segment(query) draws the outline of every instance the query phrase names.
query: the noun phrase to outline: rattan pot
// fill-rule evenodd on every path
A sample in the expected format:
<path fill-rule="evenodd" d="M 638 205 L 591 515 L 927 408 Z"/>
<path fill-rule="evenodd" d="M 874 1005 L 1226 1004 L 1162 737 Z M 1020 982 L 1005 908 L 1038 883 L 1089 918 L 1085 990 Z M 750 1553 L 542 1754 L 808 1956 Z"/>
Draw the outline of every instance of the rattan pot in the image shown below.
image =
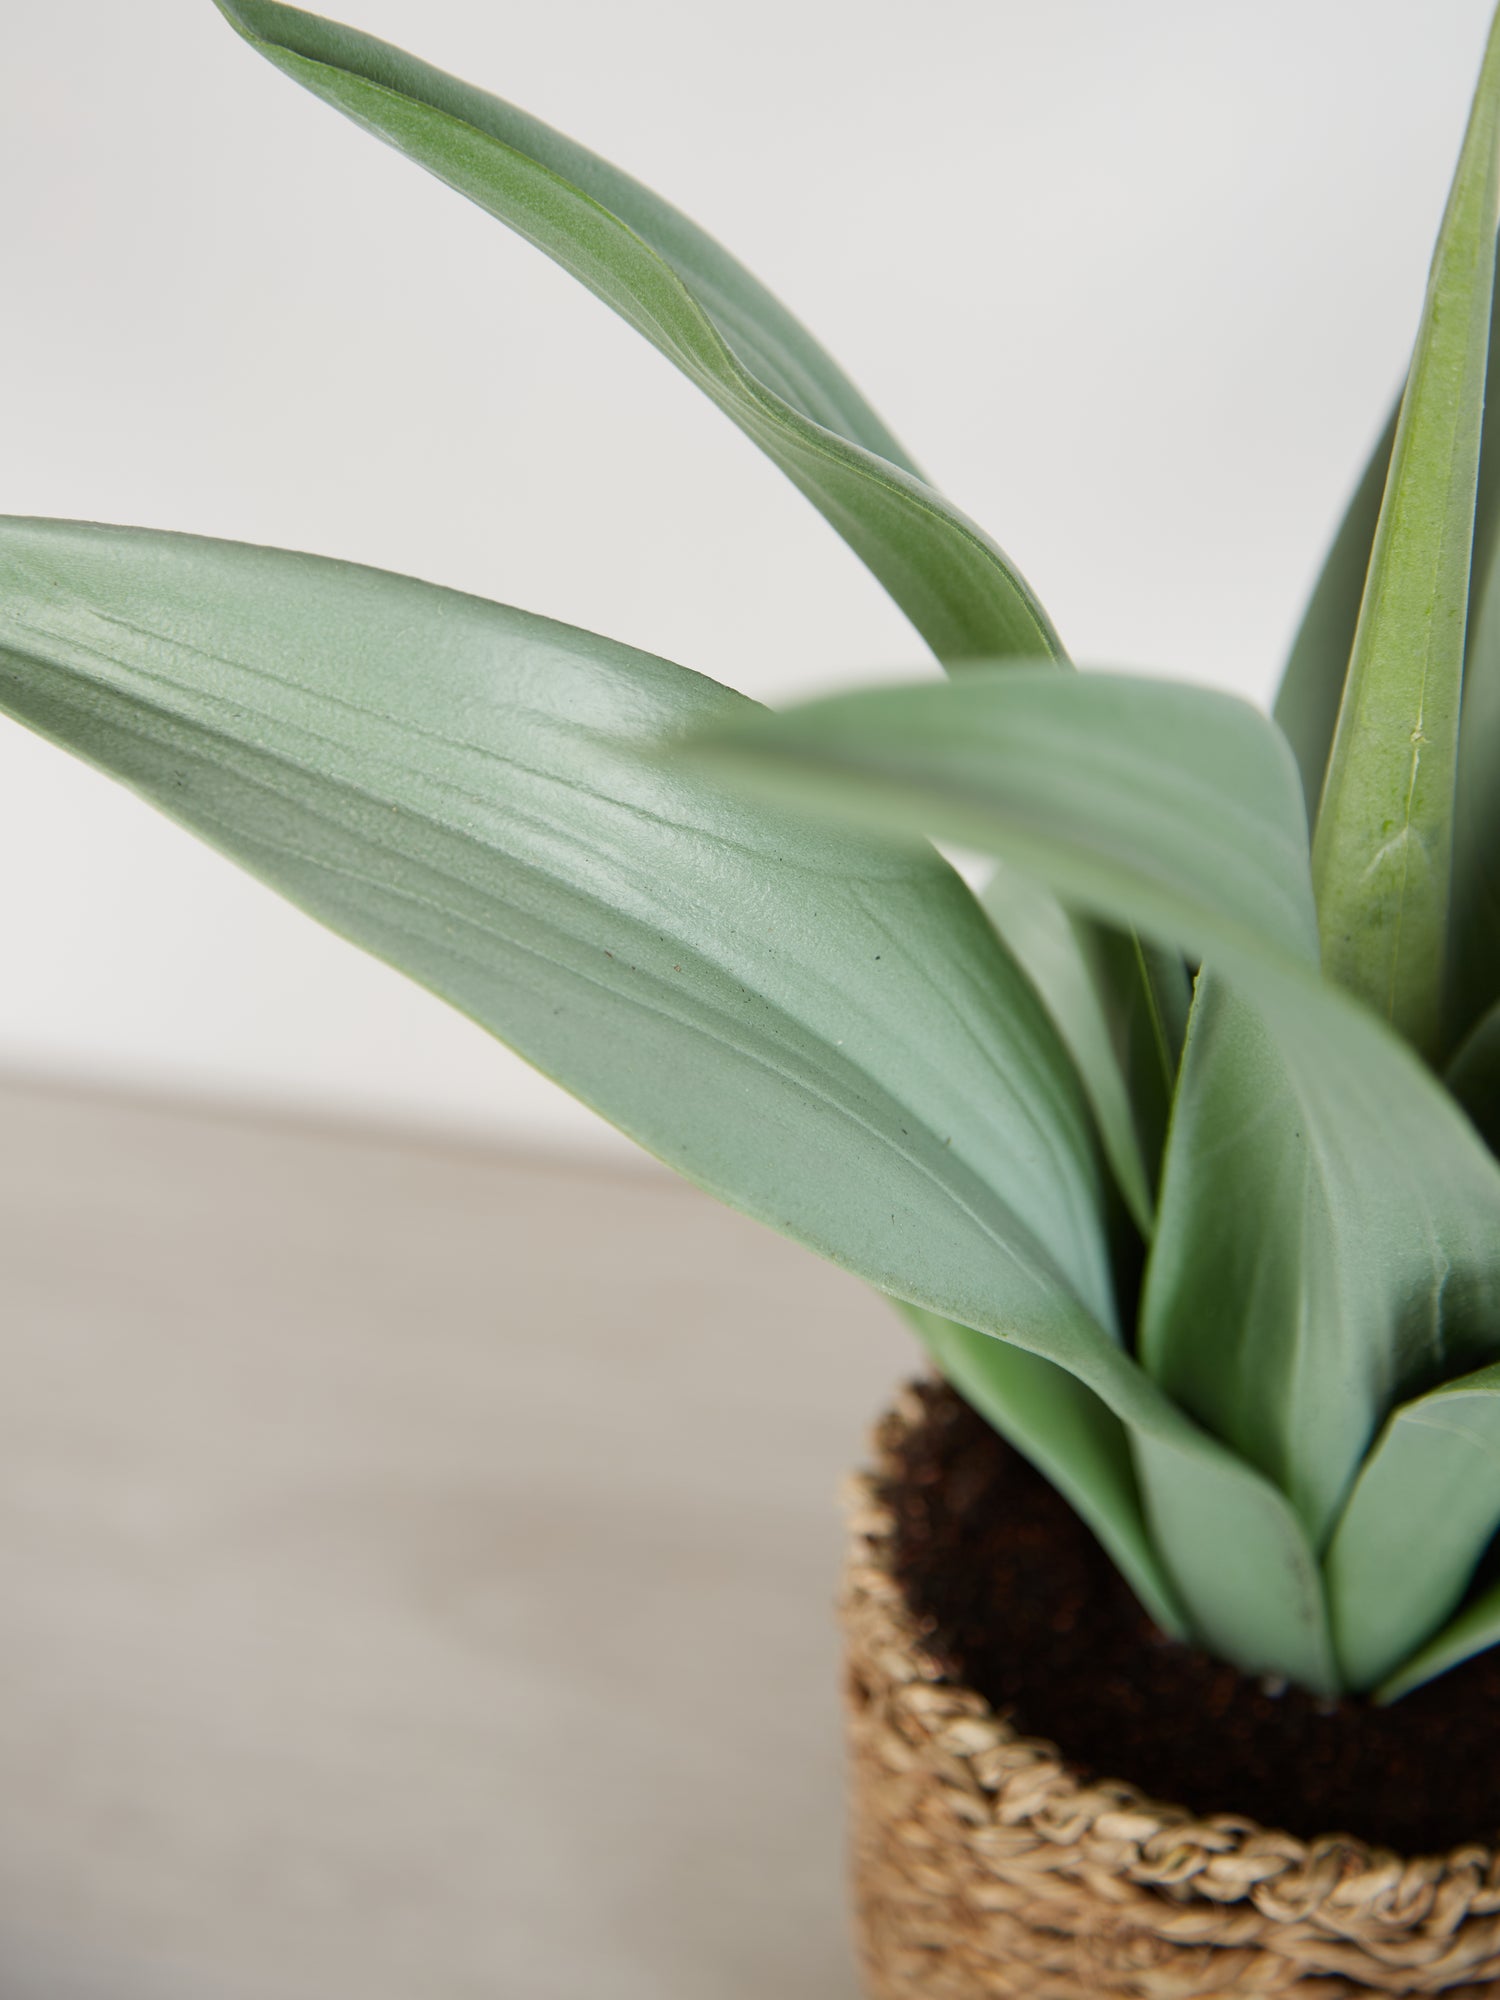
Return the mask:
<path fill-rule="evenodd" d="M 857 1945 L 869 2000 L 1110 2000 L 1223 2000 L 1246 1994 L 1336 2000 L 1362 1993 L 1500 1995 L 1500 1857 L 1489 1845 L 1468 1845 L 1435 1857 L 1407 1858 L 1342 1835 L 1303 1841 L 1235 1816 L 1196 1817 L 1120 1782 L 1083 1783 L 1053 1744 L 1026 1736 L 976 1692 L 952 1680 L 929 1652 L 897 1571 L 892 1481 L 901 1476 L 914 1428 L 930 1421 L 931 1396 L 908 1391 L 876 1430 L 873 1471 L 850 1482 L 851 1543 L 843 1599 L 852 1790 L 852 1851 Z"/>

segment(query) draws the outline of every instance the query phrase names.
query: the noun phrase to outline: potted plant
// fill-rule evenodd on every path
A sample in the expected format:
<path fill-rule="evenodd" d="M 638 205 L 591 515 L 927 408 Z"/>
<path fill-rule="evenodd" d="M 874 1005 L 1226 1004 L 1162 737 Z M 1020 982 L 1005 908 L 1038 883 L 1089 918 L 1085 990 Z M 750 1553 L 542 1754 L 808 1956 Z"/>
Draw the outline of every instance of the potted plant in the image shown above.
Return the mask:
<path fill-rule="evenodd" d="M 21 519 L 0 522 L 0 708 L 119 777 L 338 931 L 439 991 L 690 1179 L 864 1276 L 903 1307 L 966 1407 L 926 1389 L 897 1405 L 857 1500 L 847 1606 L 862 1941 L 874 1995 L 1477 1992 L 1500 1978 L 1500 1820 L 1488 1715 L 1500 1685 L 1500 1585 L 1489 1556 L 1500 1514 L 1500 898 L 1493 881 L 1500 785 L 1500 401 L 1485 411 L 1500 198 L 1500 18 L 1491 32 L 1403 395 L 1328 557 L 1271 719 L 1190 685 L 1072 671 L 1046 612 L 998 548 L 929 484 L 834 363 L 737 263 L 648 191 L 527 116 L 370 38 L 270 0 L 218 0 L 234 28 L 280 69 L 540 245 L 649 337 L 786 471 L 888 588 L 953 678 L 846 695 L 773 716 L 686 669 L 526 613 L 349 564 L 179 535 Z M 980 902 L 926 837 L 994 854 L 1001 868 Z"/>

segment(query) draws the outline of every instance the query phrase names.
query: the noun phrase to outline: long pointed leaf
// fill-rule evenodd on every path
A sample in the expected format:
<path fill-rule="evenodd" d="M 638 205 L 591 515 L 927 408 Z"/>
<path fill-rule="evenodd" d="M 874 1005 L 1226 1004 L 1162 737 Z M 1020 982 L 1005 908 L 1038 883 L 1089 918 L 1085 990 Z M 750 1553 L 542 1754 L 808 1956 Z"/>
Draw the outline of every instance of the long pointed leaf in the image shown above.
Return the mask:
<path fill-rule="evenodd" d="M 1386 1705 L 1447 1672 L 1474 1655 L 1500 1643 L 1500 1582 L 1492 1582 L 1476 1593 L 1473 1601 L 1463 1607 L 1454 1619 L 1374 1691 L 1376 1701 Z"/>
<path fill-rule="evenodd" d="M 1500 206 L 1500 19 L 1496 16 L 1440 237 L 1396 436 L 1316 831 L 1314 861 L 1325 964 L 1333 977 L 1369 1001 L 1428 1056 L 1441 1048 L 1459 720 L 1486 365 Z"/>
<path fill-rule="evenodd" d="M 1327 1552 L 1325 1569 L 1336 1647 L 1347 1684 L 1362 1691 L 1388 1679 L 1455 1610 L 1500 1522 L 1500 1367 L 1492 1366 L 1456 1380 L 1396 1410 L 1362 1470 Z"/>
<path fill-rule="evenodd" d="M 1153 1227 L 1155 1167 L 1148 1165 L 1136 1119 L 1136 1110 L 1118 1050 L 1106 1000 L 1110 985 L 1089 962 L 1090 938 L 1049 891 L 1023 872 L 1002 864 L 984 887 L 979 900 L 1008 948 L 1033 982 L 1072 1057 L 1088 1098 L 1117 1184 L 1136 1227 L 1147 1237 Z"/>
<path fill-rule="evenodd" d="M 1500 1003 L 1500 558 L 1498 554 L 1477 606 L 1470 636 L 1461 720 L 1454 843 L 1450 954 L 1448 967 L 1447 1044 L 1452 1049 L 1471 1039 L 1480 1021 Z"/>
<path fill-rule="evenodd" d="M 1153 1243 L 1141 1335 L 1141 1358 L 1175 1398 L 1293 1494 L 1317 1540 L 1326 1536 L 1364 1450 L 1394 1398 L 1492 1357 L 1500 1340 L 1500 1170 L 1433 1077 L 1370 1011 L 1319 979 L 1314 954 L 1302 809 L 1293 762 L 1273 726 L 1233 701 L 1189 687 L 1008 669 L 949 684 L 844 696 L 752 722 L 693 751 L 774 795 L 802 798 L 870 825 L 919 827 L 1031 868 L 1062 895 L 1210 954 L 1237 989 L 1220 993 L 1210 974 L 1199 981 L 1197 1050 L 1184 1062 Z"/>
<path fill-rule="evenodd" d="M 1301 774 L 1310 828 L 1316 822 L 1385 486 L 1400 408 L 1399 399 L 1369 458 L 1332 543 L 1294 639 L 1274 705 L 1273 716 L 1293 748 Z"/>
<path fill-rule="evenodd" d="M 1054 1361 L 1084 1382 L 1131 1428 L 1152 1530 L 1202 1636 L 1241 1663 L 1329 1687 L 1333 1670 L 1315 1569 L 1281 1496 L 1179 1413 L 1117 1344 L 1091 1137 L 1069 1062 L 1038 1001 L 960 880 L 928 850 L 837 832 L 792 811 L 736 803 L 661 754 L 668 739 L 749 713 L 754 705 L 680 668 L 524 614 L 352 565 L 182 537 L 54 523 L 0 522 L 0 707 L 118 776 L 318 917 L 451 999 L 691 1179 L 904 1299 Z M 1229 1534 L 1244 1572 L 1232 1590 L 1221 1555 Z"/>
<path fill-rule="evenodd" d="M 1450 1047 L 1469 1034 L 1480 1015 L 1500 1002 L 1500 292 L 1498 288 L 1491 319 L 1489 362 L 1475 526 L 1463 695 L 1460 719 L 1447 1008 Z"/>
<path fill-rule="evenodd" d="M 1118 1344 L 1099 1339 L 1097 1329 L 1073 1306 L 1044 1320 L 991 1310 L 974 1329 L 1056 1365 L 1089 1390 L 1126 1427 L 1149 1535 L 1197 1638 L 1247 1673 L 1282 1675 L 1317 1692 L 1333 1693 L 1339 1686 L 1320 1571 L 1308 1536 L 1285 1498 L 1272 1484 L 1186 1417 Z"/>
<path fill-rule="evenodd" d="M 288 76 L 503 221 L 575 275 L 674 362 L 781 467 L 869 566 L 943 661 L 1014 653 L 1062 655 L 1059 641 L 1035 597 L 998 547 L 924 481 L 869 406 L 806 331 L 709 236 L 630 177 L 514 107 L 369 36 L 272 0 L 218 0 L 221 10 L 246 41 Z"/>
<path fill-rule="evenodd" d="M 870 567 L 946 665 L 981 656 L 1064 656 L 1056 634 L 1033 594 L 995 544 L 930 486 L 833 361 L 755 279 L 703 231 L 634 180 L 521 111 L 372 38 L 271 0 L 218 0 L 222 10 L 246 40 L 289 76 L 502 220 L 576 276 L 666 354 L 785 471 Z M 1149 1016 L 1154 1002 L 1131 952 L 1115 953 L 1120 1005 L 1131 1018 Z M 1137 1120 L 1150 1132 L 1164 1125 L 1166 1097 L 1149 1067 L 1132 1073 Z"/>
<path fill-rule="evenodd" d="M 861 691 L 754 718 L 753 724 L 694 742 L 690 755 L 754 785 L 867 824 L 922 830 L 1028 868 L 1067 901 L 1116 923 L 1130 923 L 1200 956 L 1209 951 L 1311 972 L 1318 956 L 1303 812 L 1295 765 L 1280 733 L 1245 703 L 1208 690 L 1156 680 L 1101 674 L 1057 675 L 1044 667 L 971 668 L 960 681 Z"/>
<path fill-rule="evenodd" d="M 0 707 L 114 772 L 334 927 L 451 998 L 689 1177 L 891 1289 L 947 1294 L 951 1314 L 971 1321 L 1017 1282 L 1039 1301 L 1061 1285 L 1107 1321 L 1111 1308 L 1091 1142 L 1068 1062 L 1039 1005 L 958 878 L 929 854 L 742 807 L 650 759 L 665 739 L 695 723 L 749 712 L 754 705 L 684 670 L 551 623 L 377 571 L 193 538 L 50 523 L 0 523 Z"/>
<path fill-rule="evenodd" d="M 1165 1144 L 1192 996 L 1192 982 L 1181 952 L 1127 930 L 1069 917 L 1102 997 L 1120 1064 L 1125 1074 L 1137 1141 L 1154 1198 L 1160 1178 Z"/>
<path fill-rule="evenodd" d="M 1454 817 L 1448 1044 L 1455 1042 L 1482 1009 L 1500 997 L 1500 880 L 1491 859 L 1500 853 L 1500 291 L 1498 287 L 1492 299 L 1467 616 Z M 1293 645 L 1273 712 L 1299 759 L 1311 824 L 1317 815 L 1400 410 L 1398 398 L 1343 518 Z"/>
<path fill-rule="evenodd" d="M 1239 991 L 1208 972 L 1200 979 L 1179 1088 L 1142 1308 L 1140 1357 L 1170 1395 L 1291 1494 L 1318 1545 L 1327 1538 L 1363 1456 L 1393 1401 L 1500 1351 L 1500 1171 L 1431 1074 L 1368 1011 L 1334 992 L 1277 980 Z"/>
<path fill-rule="evenodd" d="M 1188 1629 L 1146 1525 L 1125 1428 L 1095 1394 L 1055 1364 L 910 1305 L 902 1309 L 945 1377 L 976 1410 L 1043 1473 L 1090 1527 L 1155 1623 L 1172 1637 L 1187 1638 Z"/>
<path fill-rule="evenodd" d="M 1454 1047 L 1468 1033 L 1480 1013 L 1500 999 L 1500 881 L 1495 858 L 1500 855 L 1500 290 L 1498 286 L 1492 304 L 1471 571 L 1454 819 L 1447 1008 L 1447 1047 Z"/>

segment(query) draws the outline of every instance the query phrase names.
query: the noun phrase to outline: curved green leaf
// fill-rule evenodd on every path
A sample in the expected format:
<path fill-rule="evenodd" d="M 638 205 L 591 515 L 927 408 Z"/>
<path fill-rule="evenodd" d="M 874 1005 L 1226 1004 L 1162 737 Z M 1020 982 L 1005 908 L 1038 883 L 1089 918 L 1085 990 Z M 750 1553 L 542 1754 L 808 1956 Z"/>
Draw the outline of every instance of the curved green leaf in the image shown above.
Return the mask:
<path fill-rule="evenodd" d="M 1091 1390 L 1053 1363 L 921 1309 L 905 1305 L 902 1309 L 944 1376 L 973 1408 L 1045 1475 L 1092 1530 L 1155 1623 L 1172 1636 L 1186 1639 L 1190 1634 L 1146 1525 L 1124 1427 Z"/>
<path fill-rule="evenodd" d="M 1500 294 L 1497 290 L 1490 331 L 1490 381 L 1487 386 L 1476 515 L 1464 682 L 1460 722 L 1454 834 L 1447 1014 L 1450 1047 L 1469 1035 L 1481 1015 L 1500 1001 Z"/>
<path fill-rule="evenodd" d="M 778 464 L 857 552 L 944 662 L 1015 653 L 1061 657 L 1061 644 L 1037 599 L 997 547 L 925 482 L 869 406 L 806 331 L 710 237 L 631 178 L 519 110 L 367 35 L 272 0 L 216 0 L 231 25 L 278 69 L 524 236 L 596 293 L 679 367 Z"/>
<path fill-rule="evenodd" d="M 343 564 L 185 537 L 56 523 L 0 522 L 0 707 L 119 777 L 326 923 L 439 991 L 691 1179 L 907 1301 L 1005 1339 L 1074 1373 L 1131 1427 L 1154 1533 L 1203 1637 L 1243 1664 L 1330 1686 L 1326 1627 L 1295 1522 L 1274 1490 L 1181 1415 L 1117 1345 L 1092 1136 L 1069 1062 L 1036 997 L 959 879 L 927 849 L 839 832 L 793 811 L 738 803 L 662 754 L 667 741 L 750 712 L 754 705 L 685 670 L 579 632 L 441 589 Z M 1244 1572 L 1227 1590 L 1220 1535 L 1233 1531 Z"/>
<path fill-rule="evenodd" d="M 1500 999 L 1500 882 L 1496 859 L 1500 854 L 1500 291 L 1498 287 L 1492 301 L 1469 597 L 1454 818 L 1447 1009 L 1447 1047 L 1457 1046 L 1483 1011 Z"/>
<path fill-rule="evenodd" d="M 990 1311 L 975 1329 L 1058 1366 L 1087 1389 L 1126 1427 L 1149 1535 L 1195 1634 L 1208 1648 L 1249 1674 L 1280 1674 L 1319 1693 L 1336 1692 L 1339 1686 L 1319 1566 L 1307 1535 L 1285 1498 L 1270 1482 L 1187 1418 L 1118 1344 L 1099 1339 L 1097 1327 L 1072 1305 L 1045 1321 Z"/>
<path fill-rule="evenodd" d="M 1117 923 L 1133 924 L 1199 956 L 1207 953 L 1310 972 L 1318 959 L 1304 819 L 1295 763 L 1275 727 L 1240 700 L 1207 689 L 1114 674 L 1059 675 L 1042 666 L 970 670 L 958 682 L 875 689 L 826 698 L 694 741 L 687 754 L 767 794 L 780 794 L 857 823 L 920 830 L 1001 858 L 1035 874 L 1063 899 Z"/>
<path fill-rule="evenodd" d="M 1195 1633 L 1209 1649 L 1247 1674 L 1283 1677 L 1320 1695 L 1336 1694 L 1340 1688 L 1321 1577 L 1309 1538 L 1283 1494 L 1240 1459 L 1216 1446 L 1213 1456 L 1196 1443 L 1206 1435 L 1195 1428 L 1169 1434 L 1166 1426 L 1133 1414 L 1125 1397 L 1110 1402 L 1130 1430 L 1132 1453 L 1148 1525 L 1181 1602 L 1188 1608 Z"/>
<path fill-rule="evenodd" d="M 378 571 L 194 538 L 51 523 L 0 522 L 0 707 L 119 776 L 330 925 L 451 999 L 688 1177 L 873 1280 L 971 1322 L 1016 1292 L 1043 1314 L 1060 1288 L 1108 1323 L 1112 1308 L 1092 1142 L 1068 1061 L 1038 1003 L 957 876 L 928 851 L 838 833 L 789 813 L 745 808 L 659 760 L 662 742 L 693 725 L 750 712 L 754 705 L 685 670 L 552 623 Z"/>
<path fill-rule="evenodd" d="M 1455 1048 L 1472 1039 L 1484 1017 L 1500 1002 L 1500 556 L 1496 556 L 1490 577 L 1478 598 L 1470 637 L 1461 717 L 1454 840 L 1451 925 L 1447 1011 L 1448 1045 Z"/>
<path fill-rule="evenodd" d="M 1500 293 L 1498 288 L 1492 299 L 1467 619 L 1454 812 L 1447 1045 L 1452 1046 L 1485 1007 L 1500 997 L 1500 875 L 1493 858 L 1500 855 Z M 1298 755 L 1311 823 L 1316 818 L 1400 409 L 1399 398 L 1360 480 L 1304 615 L 1272 712 Z"/>
<path fill-rule="evenodd" d="M 1375 1690 L 1375 1701 L 1387 1705 L 1456 1667 L 1469 1658 L 1500 1642 L 1500 1581 L 1485 1585 L 1451 1622 Z"/>
<path fill-rule="evenodd" d="M 1192 980 L 1181 952 L 1142 937 L 1138 932 L 1069 917 L 1100 993 L 1121 1068 L 1126 1078 L 1136 1137 L 1154 1199 L 1160 1173 L 1192 993 Z"/>
<path fill-rule="evenodd" d="M 1370 1011 L 1319 979 L 1315 962 L 1302 809 L 1294 765 L 1274 727 L 1238 703 L 1194 688 L 1011 668 L 946 684 L 845 696 L 745 723 L 689 750 L 773 795 L 796 797 L 870 825 L 919 827 L 1031 868 L 1061 895 L 1204 952 L 1236 988 L 1202 977 L 1168 1148 L 1143 1310 L 1140 1356 L 1170 1395 L 1292 1494 L 1317 1541 L 1327 1535 L 1363 1452 L 1392 1402 L 1440 1374 L 1490 1359 L 1500 1338 L 1500 1171 L 1432 1075 Z"/>
<path fill-rule="evenodd" d="M 1325 1570 L 1336 1647 L 1346 1683 L 1361 1691 L 1388 1679 L 1460 1604 L 1480 1560 L 1500 1524 L 1500 1367 L 1492 1366 L 1450 1382 L 1395 1411 L 1361 1472 L 1327 1552 Z"/>
<path fill-rule="evenodd" d="M 1500 1170 L 1430 1072 L 1371 1013 L 1334 991 L 1275 977 L 1240 991 L 1210 973 L 1200 978 L 1180 1080 L 1142 1306 L 1140 1357 L 1168 1394 L 1289 1492 L 1319 1546 L 1327 1538 L 1368 1445 L 1394 1402 L 1500 1351 Z"/>
<path fill-rule="evenodd" d="M 1314 867 L 1325 964 L 1332 977 L 1367 1000 L 1429 1057 L 1441 1048 L 1459 723 L 1484 391 L 1500 206 L 1500 21 L 1496 16 L 1434 260 L 1427 299 L 1402 406 L 1315 835 Z"/>
<path fill-rule="evenodd" d="M 271 0 L 218 0 L 235 28 L 278 68 L 526 237 L 592 289 L 677 365 L 785 471 L 870 567 L 946 665 L 981 656 L 1064 656 L 1056 633 L 1031 592 L 997 547 L 929 485 L 833 361 L 755 279 L 699 228 L 634 180 L 517 109 L 374 39 Z M 1134 952 L 1100 944 L 1123 980 L 1118 1002 L 1130 1016 L 1148 1017 L 1155 1003 Z M 1149 1066 L 1131 1077 L 1138 1122 L 1151 1133 L 1164 1126 L 1167 1097 Z"/>
<path fill-rule="evenodd" d="M 1351 653 L 1400 410 L 1398 399 L 1361 475 L 1308 602 L 1285 667 L 1272 715 L 1290 742 L 1301 774 L 1309 826 L 1315 825 Z"/>
<path fill-rule="evenodd" d="M 980 902 L 1014 958 L 1032 980 L 1074 1062 L 1098 1125 L 1104 1150 L 1131 1218 L 1143 1235 L 1149 1236 L 1154 1220 L 1154 1167 L 1148 1168 L 1129 1084 L 1117 1047 L 1107 999 L 1111 986 L 1089 961 L 1093 939 L 1034 878 L 1002 862 L 980 894 Z"/>

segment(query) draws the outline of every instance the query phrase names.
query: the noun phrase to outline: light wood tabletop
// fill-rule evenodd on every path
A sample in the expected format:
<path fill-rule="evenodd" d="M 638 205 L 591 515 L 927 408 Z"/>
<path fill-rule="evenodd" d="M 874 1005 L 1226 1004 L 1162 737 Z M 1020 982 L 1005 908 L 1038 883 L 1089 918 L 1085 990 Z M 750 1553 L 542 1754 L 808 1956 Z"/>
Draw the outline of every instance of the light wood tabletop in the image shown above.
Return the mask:
<path fill-rule="evenodd" d="M 894 1313 L 852 1280 L 650 1168 L 635 1173 L 14 1082 L 0 1085 L 0 1598 L 0 1991 L 6 2000 L 853 2000 L 843 1906 L 836 1652 L 837 1485 L 884 1393 L 916 1360 Z"/>

